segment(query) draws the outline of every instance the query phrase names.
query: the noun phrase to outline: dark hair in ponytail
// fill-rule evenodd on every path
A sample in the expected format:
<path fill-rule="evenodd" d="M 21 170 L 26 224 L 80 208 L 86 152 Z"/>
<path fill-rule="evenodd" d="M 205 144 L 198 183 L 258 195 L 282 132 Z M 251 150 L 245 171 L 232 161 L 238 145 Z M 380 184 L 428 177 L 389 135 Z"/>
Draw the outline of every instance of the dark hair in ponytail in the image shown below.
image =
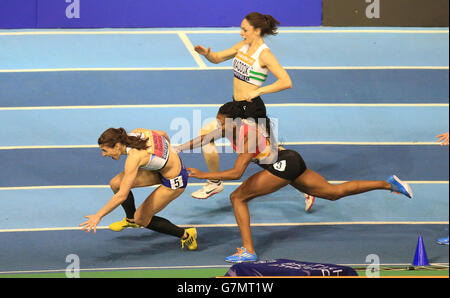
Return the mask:
<path fill-rule="evenodd" d="M 256 12 L 252 12 L 245 16 L 245 18 L 250 24 L 252 26 L 256 29 L 258 28 L 261 29 L 261 37 L 263 37 L 267 35 L 277 35 L 277 26 L 281 24 L 272 16 L 270 15 L 264 15 L 260 13 Z"/>
<path fill-rule="evenodd" d="M 101 135 L 98 140 L 98 144 L 107 146 L 113 148 L 118 142 L 132 148 L 138 149 L 140 150 L 148 148 L 147 143 L 147 139 L 141 139 L 140 137 L 132 136 L 128 135 L 124 128 L 110 128 L 105 131 Z"/>

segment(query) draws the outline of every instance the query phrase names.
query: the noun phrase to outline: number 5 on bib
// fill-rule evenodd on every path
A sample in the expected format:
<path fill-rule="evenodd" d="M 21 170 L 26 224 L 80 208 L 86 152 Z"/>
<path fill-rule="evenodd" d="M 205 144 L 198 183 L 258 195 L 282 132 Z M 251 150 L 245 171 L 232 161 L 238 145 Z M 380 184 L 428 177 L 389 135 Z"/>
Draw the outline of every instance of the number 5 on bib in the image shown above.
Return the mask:
<path fill-rule="evenodd" d="M 170 182 L 171 189 L 177 189 L 183 187 L 184 185 L 182 176 L 179 176 L 175 178 L 169 180 Z"/>

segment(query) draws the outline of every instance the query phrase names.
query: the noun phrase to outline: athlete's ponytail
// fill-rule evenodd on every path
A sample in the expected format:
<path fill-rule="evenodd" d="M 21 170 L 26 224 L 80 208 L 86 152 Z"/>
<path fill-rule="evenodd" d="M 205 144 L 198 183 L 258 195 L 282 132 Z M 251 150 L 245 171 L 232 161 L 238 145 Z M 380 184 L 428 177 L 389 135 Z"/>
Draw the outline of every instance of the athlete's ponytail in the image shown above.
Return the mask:
<path fill-rule="evenodd" d="M 262 14 L 257 12 L 253 12 L 248 14 L 245 18 L 250 24 L 252 26 L 256 29 L 258 28 L 261 29 L 261 37 L 263 37 L 267 35 L 276 35 L 277 33 L 277 26 L 281 24 L 272 16 L 267 14 L 265 15 Z"/>
<path fill-rule="evenodd" d="M 98 145 L 102 145 L 113 148 L 117 143 L 125 144 L 124 145 L 131 148 L 139 149 L 139 150 L 148 148 L 147 143 L 147 139 L 142 139 L 139 137 L 133 136 L 129 136 L 123 127 L 117 129 L 115 128 L 110 128 L 104 131 L 98 140 Z"/>

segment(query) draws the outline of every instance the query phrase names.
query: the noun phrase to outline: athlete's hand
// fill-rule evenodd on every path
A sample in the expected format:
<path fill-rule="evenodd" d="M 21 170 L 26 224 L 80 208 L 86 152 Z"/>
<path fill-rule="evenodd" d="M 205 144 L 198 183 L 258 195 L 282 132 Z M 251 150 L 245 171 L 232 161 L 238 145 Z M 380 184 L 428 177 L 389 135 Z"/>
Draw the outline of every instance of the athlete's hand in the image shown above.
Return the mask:
<path fill-rule="evenodd" d="M 249 101 L 247 102 L 251 102 L 253 98 L 255 98 L 261 95 L 259 91 L 257 90 L 252 90 L 254 91 L 250 91 L 245 97 L 244 95 L 244 100 Z"/>
<path fill-rule="evenodd" d="M 185 169 L 189 172 L 188 176 L 191 177 L 199 179 L 204 179 L 204 172 L 201 171 L 197 169 L 193 168 L 189 168 Z"/>
<path fill-rule="evenodd" d="M 194 50 L 201 55 L 206 56 L 211 52 L 211 48 L 210 47 L 207 49 L 199 45 L 195 46 Z"/>
<path fill-rule="evenodd" d="M 443 133 L 445 134 L 441 134 L 435 137 L 439 138 L 438 142 L 441 143 L 441 146 L 448 145 L 449 145 L 449 133 Z"/>
<path fill-rule="evenodd" d="M 89 215 L 84 217 L 89 219 L 89 220 L 79 225 L 79 226 L 83 226 L 82 230 L 86 230 L 86 232 L 90 232 L 92 228 L 93 230 L 94 228 L 94 235 L 96 232 L 96 228 L 101 219 L 99 216 L 95 215 Z"/>

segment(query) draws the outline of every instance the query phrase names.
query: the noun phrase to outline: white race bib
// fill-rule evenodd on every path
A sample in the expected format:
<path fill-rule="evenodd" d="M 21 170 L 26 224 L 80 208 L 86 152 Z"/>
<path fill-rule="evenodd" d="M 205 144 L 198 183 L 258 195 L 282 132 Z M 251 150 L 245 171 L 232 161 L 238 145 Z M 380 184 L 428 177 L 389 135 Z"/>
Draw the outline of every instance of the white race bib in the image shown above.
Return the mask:
<path fill-rule="evenodd" d="M 281 172 L 285 171 L 286 165 L 286 160 L 283 160 L 278 162 L 274 164 L 273 163 L 273 168 L 276 170 Z"/>
<path fill-rule="evenodd" d="M 175 178 L 169 180 L 171 188 L 172 189 L 177 189 L 183 187 L 184 185 L 182 176 L 179 176 Z"/>

